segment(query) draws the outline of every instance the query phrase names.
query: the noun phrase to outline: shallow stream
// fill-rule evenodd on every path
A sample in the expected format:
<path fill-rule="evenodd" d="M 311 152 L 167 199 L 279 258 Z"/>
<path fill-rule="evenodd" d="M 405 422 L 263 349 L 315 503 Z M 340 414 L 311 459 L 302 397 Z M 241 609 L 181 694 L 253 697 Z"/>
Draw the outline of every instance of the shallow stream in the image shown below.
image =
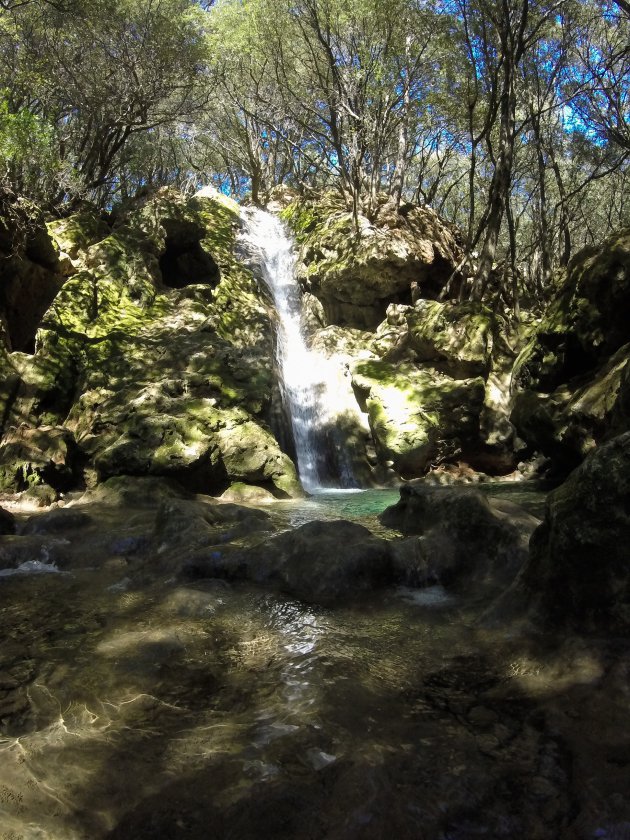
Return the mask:
<path fill-rule="evenodd" d="M 630 771 L 627 735 L 628 658 L 621 641 L 527 638 L 509 626 L 487 627 L 477 613 L 436 586 L 426 590 L 388 589 L 338 609 L 315 608 L 261 589 L 212 581 L 184 585 L 162 577 L 140 588 L 128 585 L 120 559 L 112 558 L 93 567 L 66 573 L 11 575 L 0 579 L 0 840 L 116 840 L 195 838 L 440 838 L 620 838 L 630 836 Z M 279 507 L 291 524 L 332 515 L 373 523 L 376 511 L 394 502 L 397 494 L 350 494 Z"/>

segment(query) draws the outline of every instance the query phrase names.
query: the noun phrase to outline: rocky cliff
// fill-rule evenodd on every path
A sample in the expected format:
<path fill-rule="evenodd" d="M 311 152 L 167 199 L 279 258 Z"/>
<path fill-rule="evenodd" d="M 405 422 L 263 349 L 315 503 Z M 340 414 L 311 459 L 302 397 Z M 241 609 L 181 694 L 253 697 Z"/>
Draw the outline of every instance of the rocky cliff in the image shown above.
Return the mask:
<path fill-rule="evenodd" d="M 292 462 L 279 448 L 268 423 L 273 382 L 272 341 L 269 310 L 255 277 L 234 256 L 235 237 L 239 226 L 238 208 L 218 196 L 184 199 L 164 190 L 142 204 L 111 220 L 89 211 L 48 224 L 48 271 L 58 288 L 41 320 L 5 308 L 10 335 L 31 324 L 30 336 L 21 335 L 18 352 L 3 347 L 2 444 L 0 451 L 0 487 L 6 491 L 28 491 L 47 500 L 57 492 L 94 484 L 119 474 L 167 476 L 196 492 L 220 493 L 234 481 L 263 486 L 281 497 L 301 492 Z M 31 273 L 12 298 L 26 295 L 34 280 Z"/>

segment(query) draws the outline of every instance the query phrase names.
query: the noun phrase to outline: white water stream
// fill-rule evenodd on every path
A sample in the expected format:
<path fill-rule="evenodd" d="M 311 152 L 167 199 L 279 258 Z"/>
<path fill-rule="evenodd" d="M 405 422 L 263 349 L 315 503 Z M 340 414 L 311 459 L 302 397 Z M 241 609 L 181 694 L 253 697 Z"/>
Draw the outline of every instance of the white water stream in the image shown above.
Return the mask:
<path fill-rule="evenodd" d="M 337 426 L 336 419 L 347 400 L 348 385 L 342 382 L 343 374 L 338 363 L 309 348 L 301 331 L 301 293 L 295 277 L 295 261 L 292 242 L 280 219 L 258 208 L 249 208 L 243 212 L 245 227 L 243 239 L 261 258 L 263 278 L 272 295 L 278 316 L 276 351 L 283 402 L 290 417 L 300 479 L 306 491 L 310 493 L 332 488 L 351 488 L 356 486 L 348 460 L 339 450 L 344 447 L 335 432 Z M 331 462 L 336 466 L 331 470 Z"/>

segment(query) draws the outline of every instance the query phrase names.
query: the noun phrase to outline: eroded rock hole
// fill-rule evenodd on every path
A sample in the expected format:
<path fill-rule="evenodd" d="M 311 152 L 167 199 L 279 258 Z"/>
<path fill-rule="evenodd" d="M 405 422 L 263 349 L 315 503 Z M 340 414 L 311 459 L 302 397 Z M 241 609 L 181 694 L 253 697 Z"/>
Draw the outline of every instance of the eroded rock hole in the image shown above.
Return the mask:
<path fill-rule="evenodd" d="M 160 267 L 164 284 L 169 287 L 178 289 L 197 284 L 208 284 L 214 286 L 218 283 L 220 276 L 219 267 L 211 255 L 203 248 L 201 241 L 205 233 L 204 229 L 193 223 L 180 221 L 167 221 L 163 223 L 167 233 L 164 252 L 160 259 Z"/>
<path fill-rule="evenodd" d="M 5 232 L 4 238 L 0 237 L 0 340 L 11 351 L 19 351 L 31 354 L 35 352 L 35 336 L 43 316 L 54 300 L 65 280 L 59 271 L 56 252 L 44 231 L 35 230 L 23 248 L 14 248 L 10 230 Z"/>

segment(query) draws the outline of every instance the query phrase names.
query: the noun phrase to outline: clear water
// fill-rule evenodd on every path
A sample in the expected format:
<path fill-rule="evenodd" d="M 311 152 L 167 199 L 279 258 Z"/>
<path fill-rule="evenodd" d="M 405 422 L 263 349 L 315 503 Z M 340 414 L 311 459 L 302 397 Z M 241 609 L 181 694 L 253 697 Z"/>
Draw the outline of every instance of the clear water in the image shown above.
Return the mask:
<path fill-rule="evenodd" d="M 315 608 L 273 592 L 213 580 L 188 586 L 154 573 L 139 584 L 127 562 L 115 557 L 90 557 L 91 570 L 5 577 L 0 580 L 0 834 L 1 840 L 184 840 L 276 838 L 303 840 L 406 838 L 563 838 L 622 837 L 628 819 L 627 646 L 594 640 L 546 640 L 523 636 L 516 627 L 487 628 L 476 612 L 440 588 L 384 590 L 334 609 Z M 391 492 L 323 495 L 296 507 L 295 517 L 343 511 L 367 525 L 391 500 Z"/>

